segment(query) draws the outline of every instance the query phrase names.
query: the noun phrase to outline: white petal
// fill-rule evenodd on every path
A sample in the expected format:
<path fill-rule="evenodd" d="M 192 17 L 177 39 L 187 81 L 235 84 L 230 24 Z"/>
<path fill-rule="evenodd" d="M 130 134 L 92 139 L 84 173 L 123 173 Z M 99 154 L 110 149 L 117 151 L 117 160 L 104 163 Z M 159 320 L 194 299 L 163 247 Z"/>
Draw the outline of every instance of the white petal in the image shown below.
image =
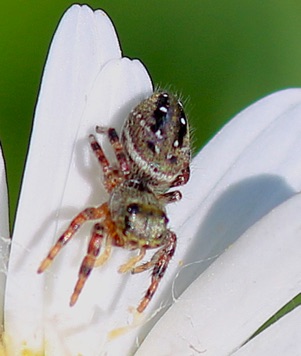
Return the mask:
<path fill-rule="evenodd" d="M 91 224 L 87 224 L 71 243 L 65 248 L 52 266 L 48 273 L 47 288 L 47 296 L 48 300 L 46 313 L 48 351 L 50 355 L 58 355 L 64 348 L 71 354 L 79 353 L 97 355 L 101 349 L 104 353 L 107 335 L 114 327 L 124 325 L 129 317 L 127 309 L 129 305 L 139 301 L 139 297 L 131 300 L 133 294 L 132 288 L 125 289 L 124 284 L 128 277 L 117 273 L 118 267 L 128 256 L 123 250 L 115 251 L 106 266 L 95 270 L 89 279 L 77 303 L 73 308 L 69 308 L 69 302 L 76 280 L 81 261 L 86 251 Z M 99 205 L 108 198 L 101 184 L 101 177 L 99 164 L 91 152 L 87 139 L 87 134 L 93 131 L 95 125 L 100 124 L 106 126 L 118 118 L 122 120 L 138 102 L 152 91 L 151 83 L 140 62 L 123 59 L 110 61 L 97 78 L 91 94 L 88 99 L 85 115 L 86 120 L 79 129 L 78 142 L 78 153 L 73 156 L 69 172 L 69 177 L 60 203 L 64 220 L 59 219 L 60 228 L 50 236 L 51 245 L 58 237 L 60 231 L 65 228 L 75 214 L 89 206 Z M 117 354 L 126 348 L 119 340 L 115 344 L 117 348 Z M 77 207 L 71 212 L 65 212 L 66 207 Z M 115 300 L 121 293 L 128 296 Z M 127 87 L 130 81 L 131 87 Z M 131 341 L 135 336 L 131 335 Z M 44 251 L 48 250 L 49 245 Z"/>
<path fill-rule="evenodd" d="M 6 177 L 5 164 L 3 158 L 1 146 L 0 147 L 0 324 L 2 328 L 3 322 L 3 314 L 4 294 L 6 278 L 7 266 L 9 251 L 10 244 L 9 227 L 9 220 L 7 186 Z"/>
<path fill-rule="evenodd" d="M 87 138 L 97 124 L 107 125 L 113 118 L 122 120 L 131 107 L 152 91 L 150 79 L 140 62 L 120 58 L 120 50 L 112 24 L 106 15 L 100 11 L 94 13 L 86 6 L 81 7 L 76 5 L 71 8 L 63 18 L 52 43 L 43 78 L 23 183 L 14 233 L 13 243 L 9 266 L 9 275 L 6 293 L 6 306 L 5 327 L 6 333 L 11 342 L 10 354 L 18 353 L 23 349 L 45 350 L 45 354 L 52 355 L 87 354 L 87 346 L 94 350 L 101 342 L 95 330 L 85 339 L 86 335 L 78 337 L 80 330 L 87 331 L 82 323 L 92 324 L 98 332 L 101 324 L 99 319 L 93 324 L 93 315 L 98 308 L 90 298 L 84 299 L 79 308 L 69 308 L 69 297 L 75 283 L 80 262 L 86 247 L 85 239 L 79 238 L 64 251 L 51 268 L 42 276 L 36 273 L 39 264 L 47 253 L 50 246 L 58 237 L 73 216 L 88 205 L 101 203 L 104 199 L 100 187 L 100 169 L 90 151 Z"/>
<path fill-rule="evenodd" d="M 273 94 L 255 103 L 240 113 L 213 138 L 195 158 L 192 163 L 192 173 L 191 178 L 187 185 L 182 188 L 183 198 L 181 202 L 170 207 L 169 217 L 171 226 L 178 234 L 178 244 L 176 254 L 167 271 L 168 278 L 164 278 L 156 296 L 157 301 L 165 300 L 167 304 L 171 301 L 171 284 L 176 274 L 180 271 L 175 287 L 175 292 L 178 296 L 219 255 L 245 231 L 273 208 L 301 190 L 301 161 L 299 155 L 301 148 L 301 89 L 290 89 Z M 184 264 L 190 266 L 183 269 L 178 267 Z M 158 308 L 158 304 L 152 303 L 154 307 Z"/>
<path fill-rule="evenodd" d="M 233 353 L 233 356 L 247 356 L 251 355 L 262 356 L 271 355 L 275 356 L 292 355 L 300 355 L 301 353 L 300 324 L 301 326 L 301 307 L 298 307 L 290 312 L 257 336 L 236 352 Z"/>
<path fill-rule="evenodd" d="M 1 196 L 0 203 L 0 236 L 2 237 L 9 238 L 9 227 L 8 208 L 8 202 L 7 187 L 6 176 L 5 165 L 3 157 L 1 145 L 0 147 L 0 198 Z M 0 253 L 2 252 L 0 248 Z"/>
<path fill-rule="evenodd" d="M 252 336 L 259 326 L 284 305 L 300 291 L 301 283 L 300 277 L 301 273 L 300 255 L 301 243 L 300 235 L 301 227 L 300 213 L 301 209 L 301 195 L 297 194 L 276 208 L 251 228 L 220 257 L 190 286 L 160 320 L 150 333 L 140 348 L 136 355 L 185 355 L 203 353 L 207 355 L 229 355 Z M 252 354 L 258 355 L 256 348 Z M 272 356 L 276 353 L 265 353 Z"/>

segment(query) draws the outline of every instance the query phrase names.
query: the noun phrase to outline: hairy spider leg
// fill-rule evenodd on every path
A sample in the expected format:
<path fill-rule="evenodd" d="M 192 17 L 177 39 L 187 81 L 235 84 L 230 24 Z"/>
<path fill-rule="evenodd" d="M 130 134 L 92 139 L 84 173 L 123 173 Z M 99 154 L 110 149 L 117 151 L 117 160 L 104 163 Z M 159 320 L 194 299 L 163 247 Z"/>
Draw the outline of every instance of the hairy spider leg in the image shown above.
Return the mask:
<path fill-rule="evenodd" d="M 178 175 L 174 182 L 170 185 L 170 188 L 185 185 L 187 183 L 190 177 L 190 168 L 188 164 L 182 171 L 180 175 Z"/>
<path fill-rule="evenodd" d="M 99 219 L 104 217 L 108 215 L 109 211 L 108 205 L 109 204 L 105 203 L 100 206 L 95 208 L 95 207 L 88 208 L 84 210 L 75 217 L 72 221 L 67 229 L 59 238 L 55 244 L 50 250 L 47 256 L 41 263 L 39 267 L 37 272 L 40 273 L 44 272 L 46 268 L 50 265 L 58 253 L 67 243 L 79 229 L 86 221 Z"/>
<path fill-rule="evenodd" d="M 100 252 L 103 239 L 106 237 L 105 242 L 105 250 L 103 255 L 102 264 L 106 261 L 110 255 L 111 249 L 111 244 L 110 237 L 105 231 L 104 225 L 101 223 L 96 223 L 93 228 L 92 235 L 88 246 L 87 253 L 82 262 L 81 266 L 79 270 L 78 279 L 76 284 L 72 295 L 70 301 L 70 306 L 73 306 L 76 302 L 92 270 L 96 264 L 96 261 L 100 258 L 98 256 Z"/>
<path fill-rule="evenodd" d="M 106 134 L 113 149 L 121 170 L 123 172 L 124 176 L 127 176 L 130 172 L 130 165 L 126 156 L 124 148 L 115 129 L 113 128 L 108 128 L 97 126 L 96 127 L 96 132 L 100 134 Z"/>
<path fill-rule="evenodd" d="M 129 165 L 127 161 L 126 156 L 124 152 L 123 147 L 119 140 L 118 136 L 115 129 L 110 128 L 108 129 L 104 128 L 96 127 L 96 133 L 108 134 L 107 135 L 112 146 L 119 164 L 120 168 L 111 165 L 106 157 L 104 152 L 100 145 L 93 134 L 89 135 L 90 144 L 92 149 L 98 160 L 102 168 L 104 175 L 104 185 L 106 189 L 109 193 L 118 185 L 124 180 L 125 176 L 129 174 Z"/>
<path fill-rule="evenodd" d="M 106 189 L 109 193 L 113 190 L 115 186 L 119 184 L 121 178 L 119 173 L 118 170 L 117 170 L 110 166 L 108 159 L 107 159 L 103 150 L 93 134 L 92 133 L 89 137 L 90 145 L 93 151 L 99 162 L 104 174 L 104 185 Z"/>
<path fill-rule="evenodd" d="M 73 306 L 76 302 L 93 268 L 103 265 L 109 258 L 111 253 L 112 245 L 119 246 L 123 246 L 124 242 L 116 230 L 116 226 L 112 219 L 108 210 L 106 215 L 101 223 L 96 223 L 93 228 L 92 235 L 88 247 L 87 253 L 83 260 L 79 271 L 78 278 L 77 282 L 70 300 L 70 306 Z M 99 255 L 103 239 L 104 239 L 104 249 L 100 256 Z"/>
<path fill-rule="evenodd" d="M 160 282 L 164 275 L 169 263 L 175 252 L 176 244 L 176 234 L 170 231 L 165 244 L 161 249 L 156 252 L 150 261 L 143 264 L 132 269 L 132 274 L 139 273 L 144 271 L 153 267 L 151 283 L 144 296 L 137 308 L 138 313 L 142 313 L 148 305 L 156 291 Z"/>
<path fill-rule="evenodd" d="M 182 199 L 182 195 L 180 191 L 176 190 L 177 191 L 173 191 L 158 195 L 158 198 L 166 204 L 168 204 L 176 202 L 181 200 Z"/>

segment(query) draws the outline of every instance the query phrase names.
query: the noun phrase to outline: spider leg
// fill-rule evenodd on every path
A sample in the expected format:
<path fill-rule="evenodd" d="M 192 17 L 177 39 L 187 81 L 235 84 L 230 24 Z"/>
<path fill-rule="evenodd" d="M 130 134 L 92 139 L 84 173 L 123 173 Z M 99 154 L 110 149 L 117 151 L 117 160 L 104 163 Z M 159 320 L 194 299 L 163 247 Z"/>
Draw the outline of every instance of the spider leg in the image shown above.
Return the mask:
<path fill-rule="evenodd" d="M 104 250 L 100 256 L 96 258 L 94 265 L 94 267 L 98 267 L 101 266 L 107 261 L 111 254 L 112 246 L 112 239 L 110 235 L 108 235 L 106 239 L 106 241 Z"/>
<path fill-rule="evenodd" d="M 173 203 L 178 201 L 182 199 L 182 195 L 180 191 L 176 190 L 177 191 L 172 191 L 167 193 L 161 194 L 158 196 L 159 200 L 163 201 L 166 204 Z"/>
<path fill-rule="evenodd" d="M 145 248 L 141 248 L 138 255 L 131 258 L 124 264 L 120 266 L 118 271 L 119 273 L 123 273 L 127 272 L 132 269 L 135 264 L 143 259 L 144 255 L 145 257 L 146 250 Z"/>
<path fill-rule="evenodd" d="M 97 141 L 94 135 L 90 134 L 92 135 L 89 135 L 90 145 L 100 164 L 102 168 L 104 175 L 104 185 L 107 191 L 110 192 L 113 190 L 116 185 L 118 185 L 121 179 L 118 169 L 114 169 L 114 168 L 110 166 L 110 164 L 103 151 L 103 150 L 100 145 Z"/>
<path fill-rule="evenodd" d="M 98 129 L 97 133 L 107 133 L 109 139 L 119 163 L 120 167 L 111 166 L 108 160 L 105 155 L 103 150 L 100 145 L 97 141 L 94 135 L 91 134 L 89 137 L 91 147 L 99 162 L 102 168 L 104 175 L 104 185 L 106 189 L 109 193 L 118 185 L 123 181 L 125 175 L 129 173 L 129 168 L 125 153 L 124 152 L 115 129 Z"/>
<path fill-rule="evenodd" d="M 129 162 L 128 162 L 123 146 L 115 129 L 113 128 L 108 128 L 97 126 L 96 128 L 96 132 L 102 134 L 106 134 L 113 149 L 115 154 L 121 170 L 125 176 L 129 174 L 130 172 Z"/>
<path fill-rule="evenodd" d="M 170 185 L 170 187 L 174 187 L 181 186 L 187 183 L 190 177 L 190 169 L 189 164 L 186 166 L 185 166 L 180 175 L 178 175 L 174 182 Z"/>
<path fill-rule="evenodd" d="M 91 134 L 90 136 L 89 134 L 89 139 L 91 148 L 98 160 L 103 170 L 104 174 L 110 169 L 110 165 L 108 159 L 107 159 L 103 150 L 93 134 Z"/>
<path fill-rule="evenodd" d="M 68 243 L 73 236 L 86 221 L 99 219 L 104 217 L 104 216 L 108 215 L 108 205 L 109 204 L 105 203 L 100 206 L 95 208 L 95 207 L 88 208 L 84 210 L 75 217 L 72 221 L 67 229 L 59 238 L 55 244 L 50 250 L 46 257 L 41 263 L 37 271 L 39 274 L 45 271 L 47 267 L 51 264 L 53 260 L 61 249 Z"/>
<path fill-rule="evenodd" d="M 102 241 L 106 234 L 104 234 L 104 226 L 100 223 L 96 223 L 93 228 L 92 235 L 88 246 L 87 253 L 82 262 L 78 275 L 78 279 L 76 284 L 72 295 L 70 301 L 70 306 L 73 306 L 76 302 L 83 288 L 86 281 L 95 265 L 99 255 Z M 106 256 L 105 261 L 109 256 L 110 248 L 109 251 L 105 250 Z"/>
<path fill-rule="evenodd" d="M 138 313 L 142 313 L 148 305 L 156 291 L 158 287 L 160 281 L 164 275 L 170 261 L 174 254 L 176 246 L 176 235 L 172 232 L 169 231 L 169 233 L 166 244 L 158 251 L 156 252 L 151 261 L 136 267 L 132 271 L 132 273 L 139 273 L 144 271 L 152 267 L 153 267 L 151 283 L 144 296 L 137 308 Z"/>

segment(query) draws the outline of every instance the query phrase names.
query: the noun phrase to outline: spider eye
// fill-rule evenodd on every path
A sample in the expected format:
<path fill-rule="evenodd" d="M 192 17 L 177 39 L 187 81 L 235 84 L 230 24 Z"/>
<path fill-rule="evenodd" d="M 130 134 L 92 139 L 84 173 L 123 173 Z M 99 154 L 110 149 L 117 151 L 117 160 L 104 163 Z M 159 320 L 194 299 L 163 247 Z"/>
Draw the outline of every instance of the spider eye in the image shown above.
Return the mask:
<path fill-rule="evenodd" d="M 127 209 L 128 213 L 133 214 L 138 214 L 140 209 L 139 210 L 139 205 L 137 203 L 133 203 L 129 205 L 128 204 Z"/>
<path fill-rule="evenodd" d="M 140 211 L 139 205 L 136 203 L 132 203 L 128 205 L 126 209 L 129 214 L 124 217 L 125 230 L 124 234 L 125 233 L 128 231 L 133 231 L 135 228 L 135 222 L 137 219 L 137 215 Z"/>

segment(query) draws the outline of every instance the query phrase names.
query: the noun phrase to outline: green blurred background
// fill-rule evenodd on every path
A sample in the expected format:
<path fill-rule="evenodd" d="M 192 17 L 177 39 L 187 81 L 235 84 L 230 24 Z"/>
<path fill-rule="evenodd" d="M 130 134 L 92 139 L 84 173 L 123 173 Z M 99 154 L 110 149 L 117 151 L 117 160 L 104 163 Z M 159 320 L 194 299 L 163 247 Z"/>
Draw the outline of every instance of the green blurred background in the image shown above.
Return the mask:
<path fill-rule="evenodd" d="M 243 108 L 263 96 L 279 89 L 301 85 L 301 45 L 301 1 L 218 0 L 186 1 L 175 0 L 129 1 L 113 0 L 101 1 L 86 1 L 91 7 L 104 9 L 111 17 L 118 32 L 124 54 L 129 57 L 141 59 L 149 70 L 155 84 L 165 87 L 169 86 L 188 100 L 187 109 L 194 130 L 195 150 L 205 144 L 222 125 Z M 60 0 L 31 0 L 29 1 L 9 1 L 1 3 L 0 26 L 0 139 L 3 147 L 7 168 L 12 219 L 14 216 L 30 133 L 35 104 L 38 93 L 40 80 L 49 45 L 59 19 L 72 2 Z"/>

